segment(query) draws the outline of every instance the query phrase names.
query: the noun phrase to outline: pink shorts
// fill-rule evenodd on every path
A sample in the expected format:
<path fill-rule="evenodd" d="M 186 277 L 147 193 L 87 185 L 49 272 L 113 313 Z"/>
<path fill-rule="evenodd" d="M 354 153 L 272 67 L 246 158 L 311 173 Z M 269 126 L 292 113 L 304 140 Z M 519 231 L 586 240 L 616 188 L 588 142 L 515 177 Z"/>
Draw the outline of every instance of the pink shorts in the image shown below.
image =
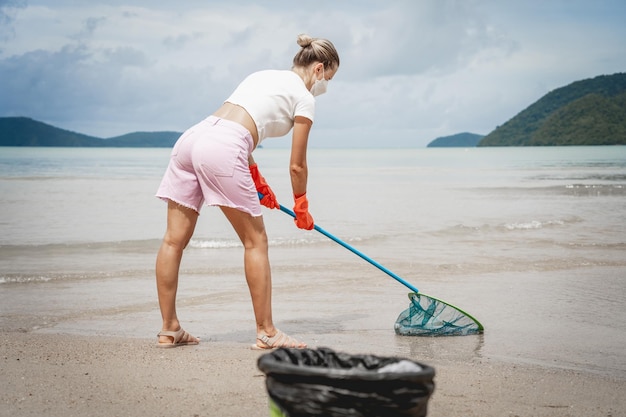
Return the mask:
<path fill-rule="evenodd" d="M 169 164 L 156 195 L 163 200 L 170 200 L 199 212 L 203 203 L 213 206 L 224 206 L 238 209 L 256 217 L 262 214 L 258 195 L 249 170 L 248 157 L 253 149 L 253 140 L 248 130 L 237 123 L 213 116 L 209 117 L 184 132 L 175 144 L 172 150 Z"/>

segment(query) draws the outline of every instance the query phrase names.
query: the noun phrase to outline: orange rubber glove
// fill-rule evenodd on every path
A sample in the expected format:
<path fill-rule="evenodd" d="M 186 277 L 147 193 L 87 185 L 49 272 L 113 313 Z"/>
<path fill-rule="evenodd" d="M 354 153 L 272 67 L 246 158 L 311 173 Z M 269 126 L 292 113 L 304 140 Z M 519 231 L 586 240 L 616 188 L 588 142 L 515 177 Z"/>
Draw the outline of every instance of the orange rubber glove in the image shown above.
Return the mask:
<path fill-rule="evenodd" d="M 308 201 L 305 194 L 298 196 L 294 196 L 295 204 L 293 210 L 296 216 L 294 220 L 297 227 L 301 229 L 312 230 L 314 227 L 314 222 L 312 217 L 308 211 Z"/>
<path fill-rule="evenodd" d="M 269 186 L 263 176 L 259 172 L 257 164 L 249 165 L 250 172 L 255 185 L 257 191 L 263 195 L 263 197 L 260 202 L 264 206 L 273 209 L 279 208 L 279 204 L 274 193 Z"/>

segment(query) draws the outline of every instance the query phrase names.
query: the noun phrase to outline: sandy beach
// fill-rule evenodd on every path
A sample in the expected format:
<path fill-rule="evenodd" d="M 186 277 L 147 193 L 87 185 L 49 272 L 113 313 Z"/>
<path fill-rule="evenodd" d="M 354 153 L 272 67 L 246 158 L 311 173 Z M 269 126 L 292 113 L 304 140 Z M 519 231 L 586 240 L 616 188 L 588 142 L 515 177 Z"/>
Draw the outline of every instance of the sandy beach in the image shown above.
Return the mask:
<path fill-rule="evenodd" d="M 326 347 L 353 355 L 367 354 L 406 358 L 435 367 L 435 391 L 429 402 L 429 417 L 626 417 L 626 336 L 623 183 L 623 157 L 612 155 L 621 148 L 593 154 L 589 149 L 453 151 L 405 151 L 313 152 L 319 166 L 313 187 L 316 222 L 375 259 L 426 293 L 457 305 L 478 318 L 485 327 L 485 334 L 459 337 L 399 337 L 392 330 L 396 319 L 409 305 L 406 287 L 320 234 L 301 232 L 284 213 L 267 213 L 266 220 L 271 250 L 274 321 L 278 328 L 314 347 Z M 40 150 L 40 160 L 16 150 L 14 159 L 32 162 L 6 166 L 37 167 L 15 179 L 13 169 L 5 173 L 0 213 L 10 213 L 0 227 L 0 416 L 269 416 L 265 379 L 256 362 L 263 353 L 249 349 L 254 340 L 254 320 L 236 236 L 221 214 L 206 209 L 183 260 L 177 306 L 183 328 L 203 340 L 199 346 L 163 350 L 154 346 L 161 324 L 154 279 L 154 262 L 164 225 L 164 205 L 152 196 L 163 169 L 157 162 L 168 150 L 126 152 Z M 283 163 L 266 161 L 268 177 L 283 178 Z M 105 168 L 93 178 L 93 159 L 103 159 L 102 167 L 124 165 L 116 171 Z M 52 160 L 61 172 L 37 173 Z M 137 177 L 136 166 L 153 167 L 150 175 Z M 361 185 L 376 188 L 376 205 Z M 283 152 L 266 152 L 265 157 L 283 160 Z M 127 201 L 121 216 L 119 201 Z M 92 189 L 109 190 L 96 196 Z"/>
<path fill-rule="evenodd" d="M 5 285 L 0 295 L 0 410 L 0 416 L 269 416 L 265 377 L 256 364 L 261 353 L 250 349 L 254 336 L 251 307 L 240 277 L 223 270 L 219 280 L 200 275 L 186 276 L 180 287 L 179 308 L 184 327 L 202 339 L 201 345 L 159 350 L 154 345 L 160 322 L 152 277 L 86 279 Z M 626 385 L 621 354 L 605 336 L 597 344 L 572 327 L 550 337 L 553 327 L 548 323 L 533 329 L 540 317 L 529 315 L 513 327 L 507 318 L 521 291 L 488 290 L 496 284 L 485 280 L 483 286 L 457 280 L 439 288 L 443 296 L 474 307 L 477 316 L 487 318 L 485 335 L 449 337 L 400 337 L 393 333 L 393 322 L 400 311 L 408 306 L 405 290 L 364 268 L 342 270 L 342 285 L 332 276 L 325 277 L 324 268 L 309 268 L 304 272 L 277 264 L 275 271 L 275 312 L 277 327 L 314 347 L 326 347 L 351 354 L 367 354 L 408 358 L 435 367 L 435 391 L 429 402 L 429 417 L 494 417 L 616 417 L 626 415 Z M 554 319 L 555 326 L 566 321 L 567 309 Z M 316 277 L 308 284 L 302 275 Z M 541 310 L 527 299 L 526 306 Z M 513 273 L 510 283 L 520 282 Z"/>
<path fill-rule="evenodd" d="M 265 377 L 256 364 L 261 352 L 250 350 L 254 335 L 251 307 L 241 276 L 234 271 L 223 270 L 219 279 L 199 274 L 186 275 L 180 287 L 179 311 L 184 328 L 203 339 L 201 345 L 159 350 L 154 345 L 160 322 L 152 276 L 112 277 L 4 285 L 0 298 L 0 416 L 269 416 Z M 495 284 L 504 277 L 500 274 L 478 286 L 473 278 L 452 280 L 438 287 L 443 297 L 472 307 L 487 329 L 484 335 L 448 337 L 405 337 L 394 335 L 393 324 L 399 312 L 409 306 L 405 291 L 366 268 L 347 268 L 341 271 L 342 281 L 326 274 L 323 267 L 300 270 L 278 264 L 275 268 L 275 313 L 277 327 L 314 347 L 327 347 L 346 353 L 408 358 L 435 367 L 435 391 L 429 402 L 429 417 L 494 417 L 617 417 L 626 415 L 626 379 L 619 340 L 606 337 L 617 328 L 602 327 L 597 340 L 591 336 L 595 327 L 582 327 L 582 321 L 568 323 L 569 309 L 552 310 L 552 321 L 535 326 L 547 312 L 540 307 L 554 291 L 544 286 L 545 297 L 519 298 L 526 283 L 511 274 L 508 293 Z M 511 306 L 517 307 L 521 301 L 526 304 L 525 316 L 511 316 Z M 536 286 L 544 278 L 538 274 Z"/>
<path fill-rule="evenodd" d="M 152 340 L 110 338 L 16 332 L 2 332 L 0 348 L 1 379 L 0 388 L 1 416 L 260 416 L 269 415 L 265 378 L 256 366 L 257 358 L 264 353 L 248 349 L 248 345 L 237 343 L 205 342 L 198 346 L 173 349 L 156 349 Z M 586 373 L 480 359 L 469 363 L 452 360 L 429 360 L 428 364 L 436 368 L 435 391 L 429 403 L 429 416 L 479 416 L 483 417 L 522 416 L 555 416 L 618 417 L 626 414 L 626 381 Z"/>

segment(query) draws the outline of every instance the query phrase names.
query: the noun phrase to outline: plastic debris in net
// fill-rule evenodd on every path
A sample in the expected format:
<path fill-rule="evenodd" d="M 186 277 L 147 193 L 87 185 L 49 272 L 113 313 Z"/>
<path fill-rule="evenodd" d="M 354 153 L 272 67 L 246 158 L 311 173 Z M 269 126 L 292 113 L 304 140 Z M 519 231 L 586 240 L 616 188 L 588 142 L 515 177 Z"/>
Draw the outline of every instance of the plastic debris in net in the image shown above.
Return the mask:
<path fill-rule="evenodd" d="M 397 319 L 394 326 L 396 334 L 410 336 L 449 336 L 478 334 L 483 332 L 484 328 L 477 320 L 470 315 L 454 306 L 432 297 L 419 293 L 409 293 L 410 304 L 409 308 L 401 313 Z"/>

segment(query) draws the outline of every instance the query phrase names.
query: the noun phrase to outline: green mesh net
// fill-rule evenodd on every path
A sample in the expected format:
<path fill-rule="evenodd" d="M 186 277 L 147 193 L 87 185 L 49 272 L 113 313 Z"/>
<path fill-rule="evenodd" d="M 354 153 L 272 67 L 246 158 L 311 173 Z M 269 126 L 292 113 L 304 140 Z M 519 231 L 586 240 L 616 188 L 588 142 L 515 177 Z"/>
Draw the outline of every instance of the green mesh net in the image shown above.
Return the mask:
<path fill-rule="evenodd" d="M 482 333 L 484 329 L 482 325 L 475 319 L 471 316 L 458 308 L 438 299 L 419 293 L 409 293 L 410 304 L 409 308 L 401 313 L 397 319 L 394 326 L 396 334 L 410 336 L 441 336 L 468 335 Z"/>

